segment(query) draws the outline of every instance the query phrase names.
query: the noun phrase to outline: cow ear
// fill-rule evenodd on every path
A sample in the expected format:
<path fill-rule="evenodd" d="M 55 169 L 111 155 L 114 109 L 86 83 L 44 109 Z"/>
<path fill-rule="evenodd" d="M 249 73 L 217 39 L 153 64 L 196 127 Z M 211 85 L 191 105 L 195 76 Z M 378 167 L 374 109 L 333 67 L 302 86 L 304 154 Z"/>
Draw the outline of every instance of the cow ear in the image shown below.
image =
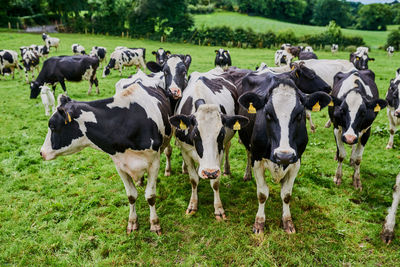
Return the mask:
<path fill-rule="evenodd" d="M 252 92 L 250 92 L 243 94 L 238 100 L 239 104 L 245 109 L 249 112 L 247 113 L 255 114 L 257 110 L 259 110 L 263 108 L 264 104 L 262 99 L 256 94 Z"/>
<path fill-rule="evenodd" d="M 240 130 L 248 125 L 249 121 L 250 120 L 246 117 L 238 115 L 230 116 L 223 115 L 222 117 L 222 121 L 223 125 L 231 129 L 236 130 Z"/>
<path fill-rule="evenodd" d="M 193 123 L 192 116 L 190 115 L 186 115 L 178 114 L 180 115 L 171 116 L 169 120 L 171 124 L 172 125 L 178 129 L 183 130 L 185 130 L 189 128 Z"/>
<path fill-rule="evenodd" d="M 192 60 L 191 56 L 187 54 L 186 56 L 185 54 L 184 63 L 185 65 L 187 70 L 189 70 L 190 65 Z"/>
<path fill-rule="evenodd" d="M 305 97 L 304 104 L 305 108 L 309 110 L 315 111 L 319 111 L 330 104 L 332 105 L 332 99 L 327 93 L 323 92 L 316 92 L 314 93 L 309 95 Z"/>
<path fill-rule="evenodd" d="M 64 105 L 69 102 L 71 101 L 71 97 L 70 99 L 68 96 L 61 94 L 58 96 L 58 100 L 57 100 L 59 104 L 59 106 Z"/>
<path fill-rule="evenodd" d="M 146 65 L 149 70 L 155 73 L 162 71 L 162 66 L 157 63 L 153 61 L 149 61 L 151 62 L 147 62 Z"/>
<path fill-rule="evenodd" d="M 151 54 L 156 55 L 156 52 L 154 51 L 151 52 L 153 53 Z"/>
<path fill-rule="evenodd" d="M 367 101 L 366 106 L 367 104 L 367 108 L 375 110 L 374 111 L 374 112 L 378 112 L 382 109 L 386 107 L 388 103 L 387 102 L 386 100 L 380 99 L 375 99 L 373 100 Z"/>

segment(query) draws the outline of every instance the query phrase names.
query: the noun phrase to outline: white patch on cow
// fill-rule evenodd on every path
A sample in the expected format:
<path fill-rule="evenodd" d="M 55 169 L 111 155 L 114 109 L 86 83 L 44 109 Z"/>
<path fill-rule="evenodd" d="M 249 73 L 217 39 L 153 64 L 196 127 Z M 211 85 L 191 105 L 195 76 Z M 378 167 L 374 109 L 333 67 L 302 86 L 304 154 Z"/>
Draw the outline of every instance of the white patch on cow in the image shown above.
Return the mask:
<path fill-rule="evenodd" d="M 354 129 L 352 128 L 352 124 L 353 124 L 356 118 L 357 113 L 360 107 L 363 103 L 363 101 L 362 97 L 359 93 L 352 91 L 346 97 L 345 101 L 347 105 L 349 110 L 350 122 L 350 126 L 346 132 L 342 135 L 347 135 L 358 136 L 359 133 L 355 133 Z"/>
<path fill-rule="evenodd" d="M 164 74 L 163 72 L 153 73 L 154 77 L 150 77 L 145 73 L 139 69 L 137 73 L 133 75 L 129 78 L 119 80 L 115 85 L 116 91 L 116 93 L 120 92 L 124 90 L 124 86 L 135 83 L 140 82 L 146 87 L 157 87 L 157 86 L 163 89 L 165 89 L 165 83 Z"/>
<path fill-rule="evenodd" d="M 358 86 L 356 82 L 357 81 L 359 81 L 363 86 L 367 95 L 370 97 L 374 97 L 373 96 L 370 86 L 366 85 L 362 79 L 354 73 L 353 73 L 344 80 L 341 87 L 337 97 L 340 98 L 344 96 L 346 94 L 351 90 Z"/>
<path fill-rule="evenodd" d="M 289 132 L 289 126 L 292 113 L 296 105 L 296 100 L 297 98 L 295 89 L 286 85 L 281 84 L 273 90 L 271 98 L 272 104 L 274 108 L 275 113 L 279 122 L 280 130 L 280 140 L 279 147 L 275 149 L 274 153 L 280 152 L 283 153 L 295 153 L 295 150 L 290 146 L 289 139 L 290 141 Z"/>
<path fill-rule="evenodd" d="M 170 88 L 179 88 L 179 87 L 175 82 L 173 78 L 176 76 L 176 69 L 178 64 L 183 62 L 182 61 L 181 58 L 177 57 L 173 57 L 169 58 L 166 64 L 169 66 L 172 78 L 172 82 L 170 86 Z M 181 89 L 182 91 L 182 88 Z"/>
<path fill-rule="evenodd" d="M 85 72 L 82 76 L 82 80 L 90 80 L 90 78 L 91 78 L 93 74 L 93 69 L 91 65 Z"/>

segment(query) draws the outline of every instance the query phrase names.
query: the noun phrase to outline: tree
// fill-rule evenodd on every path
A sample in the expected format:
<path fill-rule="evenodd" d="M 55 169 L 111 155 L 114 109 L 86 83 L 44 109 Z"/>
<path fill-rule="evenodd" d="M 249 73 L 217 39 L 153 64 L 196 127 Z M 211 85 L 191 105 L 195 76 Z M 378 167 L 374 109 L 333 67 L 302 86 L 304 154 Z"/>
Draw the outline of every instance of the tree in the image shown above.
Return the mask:
<path fill-rule="evenodd" d="M 314 6 L 312 19 L 311 22 L 313 24 L 323 26 L 327 25 L 332 20 L 336 21 L 339 26 L 344 27 L 349 26 L 351 22 L 350 8 L 347 2 L 342 0 L 317 0 Z"/>
<path fill-rule="evenodd" d="M 387 40 L 386 47 L 391 46 L 393 46 L 397 52 L 400 48 L 400 28 L 398 29 L 390 32 L 390 33 Z"/>
<path fill-rule="evenodd" d="M 369 5 L 365 5 L 361 7 L 358 13 L 357 24 L 357 29 L 370 30 L 382 30 L 382 31 L 386 30 L 386 26 L 392 22 L 392 13 L 389 5 L 383 4 L 371 4 Z"/>

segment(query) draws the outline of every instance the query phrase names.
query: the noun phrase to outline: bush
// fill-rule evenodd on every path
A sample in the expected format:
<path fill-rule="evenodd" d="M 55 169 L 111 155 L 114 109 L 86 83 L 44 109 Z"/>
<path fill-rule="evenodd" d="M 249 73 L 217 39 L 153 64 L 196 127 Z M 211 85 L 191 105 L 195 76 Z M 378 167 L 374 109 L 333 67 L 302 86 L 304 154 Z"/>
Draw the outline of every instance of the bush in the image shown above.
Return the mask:
<path fill-rule="evenodd" d="M 396 30 L 390 32 L 387 39 L 386 46 L 384 47 L 393 46 L 397 52 L 398 50 L 399 52 L 400 47 L 400 28 Z"/>
<path fill-rule="evenodd" d="M 206 14 L 213 13 L 215 8 L 214 4 L 204 5 L 190 5 L 189 3 L 188 8 L 189 13 L 194 14 Z"/>

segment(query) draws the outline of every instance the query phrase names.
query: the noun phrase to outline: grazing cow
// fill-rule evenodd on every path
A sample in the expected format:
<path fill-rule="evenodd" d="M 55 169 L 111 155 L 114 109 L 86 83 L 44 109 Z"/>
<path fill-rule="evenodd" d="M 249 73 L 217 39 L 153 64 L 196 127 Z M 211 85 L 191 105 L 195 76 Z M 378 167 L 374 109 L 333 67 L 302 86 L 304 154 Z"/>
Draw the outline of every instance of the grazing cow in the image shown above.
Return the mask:
<path fill-rule="evenodd" d="M 152 54 L 155 55 L 156 59 L 156 62 L 161 65 L 162 65 L 166 62 L 168 58 L 171 54 L 170 50 L 166 51 L 162 48 L 160 48 L 156 51 L 152 51 Z"/>
<path fill-rule="evenodd" d="M 331 47 L 331 51 L 333 54 L 337 52 L 338 52 L 339 48 L 339 45 L 337 44 L 332 44 Z"/>
<path fill-rule="evenodd" d="M 317 55 L 315 53 L 311 52 L 301 51 L 298 56 L 299 60 L 305 60 L 314 59 L 318 59 Z"/>
<path fill-rule="evenodd" d="M 353 186 L 357 189 L 361 190 L 362 186 L 360 178 L 360 166 L 362 159 L 364 148 L 371 134 L 371 126 L 377 115 L 381 109 L 386 107 L 387 103 L 384 99 L 379 99 L 379 93 L 375 81 L 375 74 L 369 70 L 359 71 L 355 70 L 347 73 L 341 73 L 336 74 L 333 90 L 331 94 L 333 101 L 331 106 L 329 106 L 329 115 L 334 127 L 334 132 L 337 148 L 336 157 L 338 164 L 334 180 L 335 184 L 340 185 L 342 181 L 342 163 L 346 155 L 345 143 L 352 146 L 352 151 L 350 160 L 350 164 L 354 167 L 353 182 Z"/>
<path fill-rule="evenodd" d="M 101 65 L 106 59 L 106 57 L 107 49 L 105 47 L 93 46 L 91 52 L 90 51 L 90 56 L 96 57 L 100 60 L 99 61 Z"/>
<path fill-rule="evenodd" d="M 374 58 L 370 58 L 367 53 L 359 53 L 355 52 L 357 53 L 351 53 L 350 56 L 350 62 L 359 70 L 367 70 L 368 68 L 368 61 L 372 61 L 376 60 Z"/>
<path fill-rule="evenodd" d="M 40 58 L 38 54 L 32 50 L 29 50 L 24 53 L 24 54 L 21 61 L 23 65 L 25 73 L 26 80 L 27 81 L 25 82 L 29 84 L 28 72 L 31 72 L 32 76 L 32 79 L 34 79 L 34 70 L 36 69 L 39 74 L 39 68 Z"/>
<path fill-rule="evenodd" d="M 230 81 L 229 76 L 220 68 L 216 68 L 206 73 L 192 72 L 188 85 L 183 93 L 182 98 L 176 110 L 176 115 L 170 118 L 171 124 L 176 127 L 176 134 L 177 144 L 181 150 L 182 156 L 187 167 L 192 188 L 192 194 L 185 214 L 193 214 L 197 211 L 198 205 L 197 187 L 199 182 L 199 177 L 203 179 L 210 179 L 210 184 L 214 192 L 214 213 L 217 220 L 221 220 L 226 218 L 222 203 L 220 198 L 219 191 L 220 178 L 221 174 L 220 168 L 225 150 L 225 169 L 224 174 L 230 174 L 230 168 L 228 158 L 230 141 L 234 134 L 233 130 L 237 130 L 247 125 L 248 119 L 242 116 L 235 116 L 235 109 L 237 112 L 237 94 L 235 85 Z"/>
<path fill-rule="evenodd" d="M 72 44 L 71 49 L 72 47 L 72 52 L 76 55 L 80 55 L 78 54 L 84 55 L 86 54 L 85 49 L 82 45 L 76 44 Z"/>
<path fill-rule="evenodd" d="M 145 60 L 145 48 L 129 48 L 127 49 L 120 49 L 116 50 L 110 55 L 110 59 L 108 65 L 104 67 L 103 74 L 103 78 L 110 74 L 110 69 L 119 69 L 120 75 L 122 77 L 122 66 L 136 66 L 137 69 L 142 68 L 146 69 Z"/>
<path fill-rule="evenodd" d="M 35 52 L 39 57 L 43 57 L 43 56 L 47 58 L 47 57 L 49 53 L 49 47 L 45 45 L 34 45 L 34 44 L 29 47 L 30 50 Z M 22 52 L 22 50 L 21 52 L 21 56 L 23 57 Z M 23 46 L 22 48 L 24 48 Z M 21 48 L 19 49 L 21 50 Z"/>
<path fill-rule="evenodd" d="M 387 114 L 389 122 L 390 130 L 390 135 L 388 143 L 385 149 L 389 149 L 393 148 L 394 136 L 396 129 L 400 124 L 400 92 L 399 94 L 400 88 L 400 78 L 399 74 L 396 73 L 396 78 L 391 80 L 390 83 L 386 96 L 386 100 L 388 104 Z"/>
<path fill-rule="evenodd" d="M 12 50 L 0 50 L 0 74 L 3 75 L 4 75 L 5 71 L 9 69 L 12 75 L 13 80 L 14 78 L 14 73 L 15 69 L 22 69 L 22 68 L 18 63 L 18 53 Z M 1 80 L 1 75 L 0 78 Z"/>
<path fill-rule="evenodd" d="M 50 116 L 51 115 L 50 111 L 50 107 L 53 113 L 55 112 L 55 101 L 54 96 L 51 90 L 48 86 L 44 85 L 39 87 L 41 88 L 40 96 L 41 95 L 42 102 L 45 108 L 45 114 L 46 116 Z"/>
<path fill-rule="evenodd" d="M 389 48 L 388 46 L 386 50 L 387 52 L 389 57 L 392 57 L 394 53 L 394 49 L 395 50 L 393 46 L 389 46 Z"/>
<path fill-rule="evenodd" d="M 305 52 L 314 52 L 313 48 L 311 46 L 307 46 L 302 50 Z"/>
<path fill-rule="evenodd" d="M 56 85 L 59 82 L 66 94 L 65 80 L 69 81 L 78 82 L 82 80 L 89 80 L 89 87 L 88 94 L 90 94 L 92 89 L 93 84 L 95 84 L 97 93 L 98 95 L 99 93 L 98 81 L 96 75 L 96 71 L 99 65 L 98 59 L 90 56 L 59 56 L 57 57 L 52 57 L 43 62 L 43 66 L 37 78 L 30 86 L 31 91 L 30 98 L 36 98 L 40 92 L 40 86 L 46 84 L 52 85 L 53 92 L 55 91 Z"/>
<path fill-rule="evenodd" d="M 133 181 L 139 182 L 147 171 L 147 182 L 145 196 L 150 208 L 150 230 L 161 235 L 161 229 L 155 207 L 156 199 L 156 184 L 160 163 L 160 154 L 169 143 L 172 133 L 171 127 L 168 118 L 172 113 L 170 102 L 161 88 L 146 87 L 136 83 L 111 98 L 88 102 L 74 101 L 65 96 L 59 97 L 57 110 L 49 120 L 49 129 L 40 153 L 44 160 L 52 160 L 58 156 L 72 154 L 81 150 L 86 147 L 92 147 L 110 155 L 124 184 L 130 207 L 127 234 L 138 229 L 138 223 L 135 205 L 138 193 Z"/>
<path fill-rule="evenodd" d="M 230 66 L 232 65 L 231 58 L 229 51 L 230 50 L 218 49 L 220 50 L 215 50 L 216 55 L 214 63 L 215 63 L 215 66 L 218 66 L 224 69 L 225 70 Z"/>
<path fill-rule="evenodd" d="M 290 212 L 289 204 L 291 197 L 293 184 L 300 167 L 301 157 L 306 147 L 308 139 L 305 121 L 305 109 L 319 110 L 328 105 L 331 100 L 330 96 L 323 92 L 318 92 L 305 96 L 297 87 L 292 78 L 292 73 L 285 73 L 277 74 L 269 72 L 251 72 L 242 79 L 242 88 L 238 89 L 240 96 L 239 101 L 240 105 L 239 114 L 247 117 L 250 121 L 248 126 L 239 130 L 240 139 L 246 148 L 248 155 L 251 156 L 251 161 L 257 185 L 257 194 L 259 205 L 253 228 L 254 233 L 264 233 L 265 215 L 264 206 L 270 192 L 265 181 L 265 169 L 268 168 L 274 180 L 281 183 L 281 196 L 283 207 L 282 221 L 284 230 L 288 233 L 295 233 L 295 229 Z"/>
<path fill-rule="evenodd" d="M 396 176 L 396 181 L 394 186 L 393 187 L 393 199 L 392 204 L 388 211 L 388 215 L 386 216 L 384 226 L 383 224 L 383 229 L 381 233 L 381 238 L 386 244 L 390 244 L 391 242 L 394 238 L 394 231 L 396 216 L 397 211 L 400 200 L 400 173 Z"/>
<path fill-rule="evenodd" d="M 57 50 L 59 45 L 60 40 L 58 39 L 60 38 L 51 37 L 45 33 L 42 34 L 42 39 L 44 40 L 45 44 L 48 48 L 50 51 L 50 47 L 55 47 L 57 52 Z"/>
<path fill-rule="evenodd" d="M 275 61 L 274 61 L 276 66 L 280 66 L 279 67 L 283 65 L 287 65 L 288 66 L 291 62 L 294 56 L 285 50 L 277 50 L 275 53 Z"/>

